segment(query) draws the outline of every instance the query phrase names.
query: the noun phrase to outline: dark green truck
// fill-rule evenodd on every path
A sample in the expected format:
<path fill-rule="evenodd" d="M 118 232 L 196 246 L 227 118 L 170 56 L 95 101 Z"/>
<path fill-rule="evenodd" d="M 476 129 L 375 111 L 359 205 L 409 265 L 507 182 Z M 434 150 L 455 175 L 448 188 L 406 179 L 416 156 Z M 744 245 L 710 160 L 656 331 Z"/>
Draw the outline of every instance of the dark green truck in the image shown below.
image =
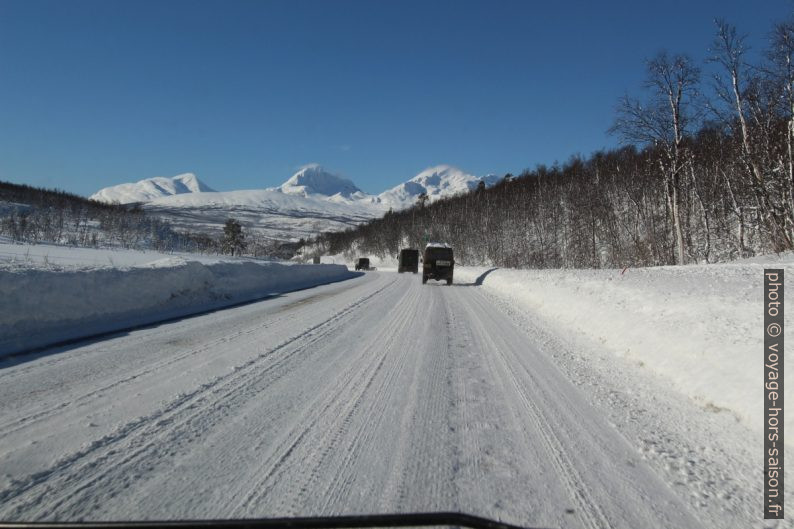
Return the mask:
<path fill-rule="evenodd" d="M 409 272 L 418 273 L 419 257 L 419 250 L 415 249 L 402 249 L 400 252 L 398 262 L 398 273 Z"/>
<path fill-rule="evenodd" d="M 423 257 L 423 270 L 422 283 L 426 283 L 428 279 L 441 280 L 446 280 L 447 285 L 451 285 L 453 281 L 454 263 L 454 256 L 452 248 L 448 245 L 444 243 L 431 243 L 426 246 Z"/>

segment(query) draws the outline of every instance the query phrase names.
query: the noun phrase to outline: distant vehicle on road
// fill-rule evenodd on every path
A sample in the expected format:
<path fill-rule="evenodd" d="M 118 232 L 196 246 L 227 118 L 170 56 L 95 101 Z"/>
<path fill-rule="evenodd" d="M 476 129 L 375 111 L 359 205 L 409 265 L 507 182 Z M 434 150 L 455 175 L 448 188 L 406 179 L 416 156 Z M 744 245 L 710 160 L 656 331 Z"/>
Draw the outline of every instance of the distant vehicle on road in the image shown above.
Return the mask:
<path fill-rule="evenodd" d="M 399 254 L 398 267 L 398 273 L 409 272 L 418 273 L 419 257 L 419 250 L 415 249 L 402 249 Z"/>
<path fill-rule="evenodd" d="M 370 262 L 369 258 L 365 258 L 361 257 L 363 258 L 359 258 L 355 266 L 355 270 L 370 270 Z"/>
<path fill-rule="evenodd" d="M 454 261 L 453 249 L 447 243 L 429 243 L 424 250 L 423 261 L 423 270 L 422 283 L 425 284 L 428 279 L 441 280 L 446 280 L 447 285 L 451 285 L 453 281 Z"/>

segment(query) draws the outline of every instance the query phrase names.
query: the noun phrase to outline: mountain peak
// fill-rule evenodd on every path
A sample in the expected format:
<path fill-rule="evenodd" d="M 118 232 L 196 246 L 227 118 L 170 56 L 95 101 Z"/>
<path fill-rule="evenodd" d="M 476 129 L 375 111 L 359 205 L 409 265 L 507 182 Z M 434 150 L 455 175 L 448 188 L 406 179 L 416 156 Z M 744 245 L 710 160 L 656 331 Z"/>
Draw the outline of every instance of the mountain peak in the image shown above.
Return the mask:
<path fill-rule="evenodd" d="M 170 179 L 176 184 L 183 184 L 188 191 L 186 192 L 213 192 L 214 190 L 209 187 L 198 179 L 194 173 L 187 172 L 173 177 Z M 176 194 L 181 193 L 178 190 Z"/>
<path fill-rule="evenodd" d="M 498 177 L 491 175 L 480 177 L 469 174 L 456 167 L 445 164 L 439 164 L 425 169 L 409 180 L 393 188 L 378 195 L 378 200 L 382 203 L 398 208 L 410 207 L 416 203 L 417 197 L 424 192 L 431 202 L 440 198 L 468 192 L 476 188 L 481 180 L 489 187 L 498 181 Z"/>
<path fill-rule="evenodd" d="M 304 166 L 277 189 L 286 194 L 293 194 L 305 196 L 316 195 L 323 195 L 329 197 L 337 195 L 343 197 L 349 198 L 356 193 L 361 193 L 360 189 L 350 180 L 326 171 L 321 165 L 312 163 Z"/>
<path fill-rule="evenodd" d="M 443 164 L 431 167 L 422 171 L 409 181 L 416 182 L 431 188 L 437 188 L 439 191 L 444 188 L 455 187 L 462 191 L 466 183 L 471 181 L 478 180 L 478 178 L 463 171 L 453 166 Z"/>
<path fill-rule="evenodd" d="M 184 173 L 173 177 L 157 177 L 146 179 L 133 183 L 127 183 L 104 188 L 89 197 L 90 199 L 105 202 L 131 203 L 146 202 L 166 196 L 189 193 L 213 192 L 214 190 L 202 182 L 192 173 Z"/>

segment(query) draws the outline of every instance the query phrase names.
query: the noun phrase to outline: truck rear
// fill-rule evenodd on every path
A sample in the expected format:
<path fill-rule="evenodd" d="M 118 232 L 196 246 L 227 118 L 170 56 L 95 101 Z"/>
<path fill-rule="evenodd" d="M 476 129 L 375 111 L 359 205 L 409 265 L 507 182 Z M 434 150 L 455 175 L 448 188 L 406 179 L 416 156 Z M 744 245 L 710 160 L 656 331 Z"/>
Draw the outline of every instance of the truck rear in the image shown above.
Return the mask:
<path fill-rule="evenodd" d="M 454 256 L 452 248 L 448 245 L 443 243 L 429 243 L 425 249 L 423 259 L 423 272 L 422 283 L 426 283 L 428 279 L 441 280 L 445 280 L 447 285 L 451 285 L 453 281 L 454 263 Z"/>
<path fill-rule="evenodd" d="M 398 262 L 398 273 L 409 272 L 418 273 L 419 257 L 419 250 L 415 249 L 402 249 L 400 252 Z"/>

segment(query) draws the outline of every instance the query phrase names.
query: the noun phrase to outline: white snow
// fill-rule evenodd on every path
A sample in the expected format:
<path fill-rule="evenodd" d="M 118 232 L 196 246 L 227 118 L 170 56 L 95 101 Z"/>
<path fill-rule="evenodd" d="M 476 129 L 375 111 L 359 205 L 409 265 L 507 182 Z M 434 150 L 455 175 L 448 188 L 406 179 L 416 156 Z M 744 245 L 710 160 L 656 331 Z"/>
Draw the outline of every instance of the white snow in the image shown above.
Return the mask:
<path fill-rule="evenodd" d="M 215 258 L 185 254 L 171 255 L 147 252 L 76 249 L 42 245 L 33 247 L 0 243 L 0 356 L 63 341 L 149 323 L 217 308 L 249 300 L 353 277 L 346 267 L 330 265 L 295 265 L 245 259 Z"/>
<path fill-rule="evenodd" d="M 498 272 L 460 269 L 456 286 L 424 285 L 414 274 L 368 272 L 352 280 L 288 294 L 275 298 L 0 362 L 0 517 L 7 520 L 105 520 L 230 518 L 404 511 L 461 510 L 525 526 L 583 528 L 606 527 L 762 527 L 758 437 L 729 414 L 706 410 L 671 389 L 662 377 L 593 346 L 569 348 L 548 331 L 549 323 L 489 287 Z"/>
<path fill-rule="evenodd" d="M 176 257 L 212 264 L 218 261 L 218 257 L 187 253 L 176 252 L 164 253 L 148 250 L 130 250 L 116 247 L 104 248 L 93 248 L 51 244 L 25 244 L 12 242 L 8 237 L 0 237 L 0 269 L 17 268 L 62 269 L 104 268 L 109 267 L 127 267 L 147 264 L 159 260 Z M 230 257 L 224 257 L 223 260 L 234 260 Z"/>
<path fill-rule="evenodd" d="M 317 164 L 310 164 L 303 167 L 280 186 L 276 188 L 215 192 L 190 173 L 170 178 L 156 178 L 106 188 L 94 194 L 91 198 L 108 202 L 141 203 L 151 213 L 163 218 L 182 231 L 218 233 L 228 218 L 237 218 L 248 229 L 267 238 L 281 240 L 295 240 L 313 237 L 322 232 L 342 230 L 381 216 L 389 209 L 404 209 L 415 205 L 420 193 L 427 193 L 430 201 L 470 191 L 482 180 L 490 187 L 500 179 L 494 175 L 476 177 L 449 165 L 440 165 L 426 169 L 408 181 L 378 195 L 365 194 L 350 180 L 330 172 Z"/>
<path fill-rule="evenodd" d="M 185 173 L 172 177 L 157 177 L 141 180 L 135 183 L 127 183 L 104 188 L 89 197 L 94 200 L 111 203 L 116 202 L 123 204 L 147 202 L 160 197 L 182 194 L 209 192 L 214 191 L 210 187 L 203 183 L 192 173 Z"/>
<path fill-rule="evenodd" d="M 303 196 L 320 195 L 327 197 L 334 197 L 336 201 L 342 198 L 350 198 L 356 194 L 361 195 L 361 190 L 350 180 L 331 173 L 318 164 L 309 164 L 304 166 L 277 189 L 286 194 L 295 194 Z"/>
<path fill-rule="evenodd" d="M 794 253 L 779 258 L 774 256 L 723 264 L 657 267 L 620 270 L 512 270 L 458 267 L 455 272 L 456 282 L 473 282 L 479 277 L 483 287 L 516 307 L 542 319 L 548 327 L 561 335 L 577 338 L 583 348 L 599 347 L 661 376 L 678 392 L 692 399 L 704 409 L 733 414 L 741 421 L 757 431 L 762 430 L 763 344 L 763 268 L 783 268 L 789 277 L 794 273 Z M 787 444 L 791 444 L 794 414 L 788 414 L 785 421 Z"/>
<path fill-rule="evenodd" d="M 263 191 L 274 191 L 287 195 L 312 199 L 316 202 L 329 202 L 352 209 L 356 213 L 363 208 L 370 214 L 377 213 L 382 214 L 387 208 L 401 209 L 413 206 L 419 194 L 426 193 L 431 201 L 471 191 L 482 181 L 489 187 L 498 182 L 501 178 L 492 174 L 479 177 L 467 173 L 455 167 L 443 164 L 427 168 L 407 181 L 377 195 L 370 195 L 360 190 L 351 180 L 330 172 L 317 163 L 311 163 L 304 166 L 280 186 L 263 190 L 241 190 L 217 194 L 213 197 L 195 197 L 196 194 L 214 191 L 190 172 L 170 178 L 160 177 L 145 179 L 135 183 L 126 183 L 102 189 L 89 198 L 101 201 L 125 203 L 151 203 L 155 205 L 194 207 L 206 205 L 260 205 Z M 293 207 L 291 202 L 270 198 L 269 202 L 279 206 L 287 205 Z M 181 195 L 181 199 L 173 200 L 167 198 Z"/>
<path fill-rule="evenodd" d="M 213 207 L 227 207 L 243 206 L 273 213 L 288 213 L 293 212 L 322 214 L 331 217 L 348 217 L 356 215 L 372 215 L 379 211 L 383 211 L 383 208 L 367 204 L 355 204 L 351 209 L 350 204 L 330 201 L 316 195 L 304 196 L 297 194 L 288 194 L 272 189 L 257 190 L 249 190 L 173 195 L 158 198 L 150 201 L 146 206 L 157 207 L 185 207 L 190 208 Z"/>
<path fill-rule="evenodd" d="M 305 196 L 298 194 L 288 194 L 275 189 L 257 189 L 222 192 L 210 192 L 174 195 L 153 200 L 143 206 L 146 211 L 165 219 L 177 229 L 195 232 L 220 233 L 228 217 L 240 220 L 246 229 L 273 239 L 290 240 L 313 237 L 322 232 L 342 230 L 383 215 L 385 206 L 365 202 L 345 199 L 341 201 L 315 194 Z"/>
<path fill-rule="evenodd" d="M 499 177 L 495 175 L 488 175 L 481 177 L 471 175 L 455 167 L 448 165 L 438 165 L 424 170 L 409 180 L 397 186 L 378 195 L 378 201 L 396 209 L 403 209 L 415 205 L 420 194 L 426 193 L 430 202 L 446 197 L 468 192 L 476 188 L 480 181 L 484 181 L 488 188 L 499 181 Z"/>

